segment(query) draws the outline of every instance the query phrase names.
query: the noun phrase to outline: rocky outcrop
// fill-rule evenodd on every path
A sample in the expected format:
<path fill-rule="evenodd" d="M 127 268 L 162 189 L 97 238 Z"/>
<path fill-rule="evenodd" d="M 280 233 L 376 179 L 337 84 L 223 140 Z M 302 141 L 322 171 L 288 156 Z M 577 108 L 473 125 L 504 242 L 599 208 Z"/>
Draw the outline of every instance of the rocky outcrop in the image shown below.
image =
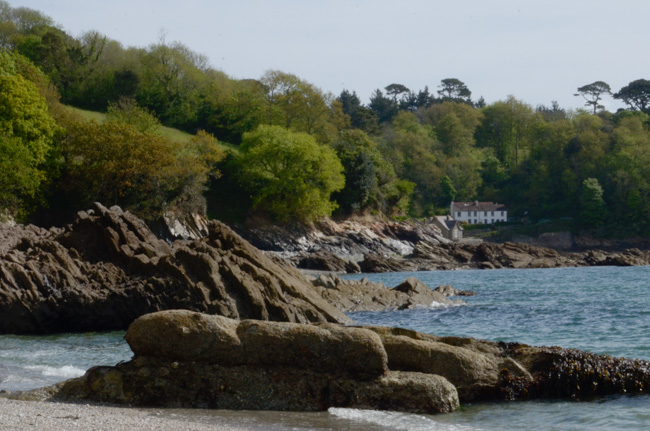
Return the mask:
<path fill-rule="evenodd" d="M 333 407 L 348 407 L 434 413 L 450 412 L 456 409 L 459 403 L 456 388 L 444 377 L 425 373 L 388 370 L 388 357 L 380 336 L 374 331 L 331 324 L 315 325 L 244 320 L 240 321 L 181 310 L 174 310 L 144 316 L 134 322 L 128 330 L 126 338 L 135 354 L 133 360 L 111 367 L 91 368 L 84 377 L 61 384 L 54 390 L 40 392 L 53 394 L 54 399 L 85 400 L 142 406 L 233 409 L 317 411 Z"/>
<path fill-rule="evenodd" d="M 542 268 L 608 265 L 623 266 L 650 265 L 650 251 L 633 248 L 624 249 L 623 243 L 619 243 L 616 251 L 600 251 L 588 250 L 588 245 L 603 244 L 613 248 L 615 243 L 589 242 L 565 232 L 541 234 L 536 240 L 520 236 L 521 242 L 490 243 L 475 239 L 452 242 L 442 237 L 437 227 L 432 224 L 414 221 L 396 222 L 360 219 L 337 222 L 325 220 L 312 226 L 293 226 L 289 227 L 260 225 L 248 228 L 238 228 L 242 234 L 263 250 L 286 259 L 299 268 L 340 272 L 402 272 L 459 269 Z M 567 251 L 575 246 L 586 250 L 579 252 Z"/>
<path fill-rule="evenodd" d="M 334 274 L 322 275 L 312 281 L 313 286 L 319 290 L 321 297 L 344 312 L 399 310 L 419 308 L 459 306 L 464 304 L 461 300 L 452 301 L 447 296 L 456 296 L 460 293 L 450 286 L 446 286 L 453 290 L 454 295 L 449 295 L 453 292 L 449 290 L 443 292 L 433 290 L 414 277 L 410 277 L 394 288 L 388 288 L 382 283 L 374 283 L 365 278 L 358 280 L 344 280 Z"/>
<path fill-rule="evenodd" d="M 165 309 L 188 309 L 240 319 L 250 318 L 294 322 L 349 322 L 344 314 L 321 298 L 309 282 L 294 268 L 271 259 L 248 243 L 220 222 L 212 221 L 207 225 L 208 235 L 200 240 L 167 242 L 158 239 L 140 219 L 116 207 L 108 209 L 96 203 L 91 210 L 79 213 L 74 223 L 64 228 L 42 229 L 32 226 L 14 226 L 0 225 L 0 333 L 38 333 L 124 329 L 136 318 L 144 314 Z"/>
<path fill-rule="evenodd" d="M 650 252 L 646 251 L 642 251 L 637 248 L 632 248 L 621 252 L 606 252 L 594 250 L 590 250 L 581 255 L 580 258 L 585 265 L 590 266 L 641 266 L 648 265 L 650 261 Z"/>
<path fill-rule="evenodd" d="M 467 338 L 441 337 L 398 328 L 376 327 L 348 327 L 330 323 L 308 324 L 248 320 L 240 321 L 183 310 L 173 310 L 142 316 L 130 326 L 126 338 L 135 355 L 131 361 L 111 367 L 93 367 L 82 377 L 48 388 L 8 396 L 23 399 L 87 400 L 142 406 L 236 409 L 324 410 L 330 407 L 372 408 L 425 413 L 452 412 L 460 403 L 484 400 L 522 400 L 552 398 L 591 399 L 595 396 L 618 394 L 644 393 L 650 383 L 650 363 L 559 348 L 534 347 L 512 343 L 498 343 Z"/>

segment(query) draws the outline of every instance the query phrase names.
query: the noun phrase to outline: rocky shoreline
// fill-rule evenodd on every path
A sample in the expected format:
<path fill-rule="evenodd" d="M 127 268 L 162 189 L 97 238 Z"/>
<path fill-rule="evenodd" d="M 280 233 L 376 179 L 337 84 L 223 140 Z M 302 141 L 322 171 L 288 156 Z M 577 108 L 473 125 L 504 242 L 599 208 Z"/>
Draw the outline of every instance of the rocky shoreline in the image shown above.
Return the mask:
<path fill-rule="evenodd" d="M 168 242 L 158 239 L 140 219 L 118 207 L 108 208 L 96 203 L 92 209 L 78 213 L 76 220 L 68 226 L 46 230 L 33 226 L 0 224 L 0 333 L 25 334 L 102 331 L 124 329 L 140 315 L 170 309 L 186 309 L 238 319 L 252 319 L 297 322 L 351 322 L 343 311 L 360 310 L 395 309 L 430 305 L 434 301 L 445 304 L 451 301 L 420 283 L 408 283 L 396 290 L 370 282 L 343 282 L 339 279 L 309 279 L 282 259 L 264 254 L 220 222 L 205 223 L 206 235 L 199 239 Z"/>
<path fill-rule="evenodd" d="M 265 225 L 235 227 L 238 233 L 266 253 L 284 258 L 301 269 L 331 271 L 343 273 L 402 272 L 460 269 L 535 268 L 548 268 L 594 266 L 641 266 L 650 265 L 650 250 L 632 247 L 614 251 L 608 251 L 587 247 L 598 245 L 595 241 L 581 241 L 582 251 L 567 251 L 566 240 L 556 249 L 519 242 L 493 243 L 475 239 L 453 242 L 445 239 L 435 225 L 418 221 L 392 222 L 361 219 L 338 222 L 331 220 L 323 220 L 310 227 Z"/>
<path fill-rule="evenodd" d="M 72 225 L 47 230 L 32 226 L 0 225 L 0 333 L 84 332 L 128 328 L 127 339 L 135 355 L 131 361 L 113 366 L 91 368 L 84 377 L 26 393 L 2 394 L 16 399 L 106 402 L 139 406 L 316 411 L 338 406 L 429 413 L 453 412 L 462 403 L 486 400 L 520 400 L 554 398 L 588 399 L 595 396 L 628 393 L 645 393 L 650 383 L 650 363 L 565 349 L 490 342 L 468 338 L 441 337 L 398 328 L 345 326 L 352 323 L 344 312 L 409 309 L 419 307 L 463 305 L 459 297 L 473 294 L 444 286 L 433 289 L 412 277 L 392 288 L 365 280 L 345 280 L 331 272 L 310 278 L 287 263 L 287 257 L 302 266 L 314 240 L 300 236 L 295 242 L 305 249 L 292 257 L 281 251 L 263 253 L 222 223 L 209 221 L 201 238 L 171 241 L 159 240 L 143 221 L 117 207 L 108 208 L 96 203 L 91 210 L 80 212 Z M 429 224 L 381 224 L 352 234 L 330 225 L 333 235 L 315 234 L 321 246 L 316 255 L 322 264 L 334 255 L 338 268 L 327 267 L 331 271 L 390 271 L 440 268 L 534 268 L 589 265 L 645 265 L 648 253 L 633 249 L 620 253 L 591 252 L 569 254 L 523 244 L 453 243 L 443 240 Z M 366 249 L 389 254 L 365 253 L 360 261 L 335 255 L 334 242 L 353 256 Z M 294 239 L 275 233 L 267 239 L 285 241 L 276 247 L 285 247 Z"/>
<path fill-rule="evenodd" d="M 126 339 L 134 353 L 133 360 L 110 367 L 92 367 L 84 376 L 46 388 L 3 395 L 12 399 L 84 402 L 89 401 L 143 407 L 199 408 L 253 410 L 320 411 L 333 407 L 388 410 L 432 414 L 452 412 L 464 403 L 480 401 L 504 401 L 565 398 L 583 400 L 606 395 L 644 393 L 650 383 L 650 362 L 611 357 L 555 347 L 549 348 L 454 337 L 440 337 L 404 329 L 372 326 L 354 327 L 330 323 L 304 324 L 250 320 L 241 321 L 184 310 L 171 310 L 144 315 L 129 326 Z"/>
<path fill-rule="evenodd" d="M 650 265 L 650 250 L 633 247 L 610 251 L 595 248 L 599 243 L 593 240 L 580 240 L 582 251 L 568 251 L 567 239 L 563 237 L 557 249 L 520 242 L 495 243 L 472 239 L 455 242 L 445 239 L 435 225 L 418 221 L 392 222 L 361 219 L 341 221 L 324 220 L 310 227 L 265 225 L 235 227 L 237 232 L 261 250 L 286 259 L 298 268 L 346 273 L 401 272 L 462 269 L 545 268 L 595 266 L 641 266 Z M 537 242 L 552 245 L 548 235 L 544 235 L 544 241 Z"/>

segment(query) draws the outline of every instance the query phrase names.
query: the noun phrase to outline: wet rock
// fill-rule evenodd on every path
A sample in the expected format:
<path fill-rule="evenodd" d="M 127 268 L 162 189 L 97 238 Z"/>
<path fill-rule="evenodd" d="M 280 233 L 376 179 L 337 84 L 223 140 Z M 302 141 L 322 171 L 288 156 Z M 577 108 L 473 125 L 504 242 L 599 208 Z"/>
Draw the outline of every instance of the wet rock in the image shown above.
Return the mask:
<path fill-rule="evenodd" d="M 450 285 L 442 285 L 437 287 L 434 291 L 438 292 L 447 297 L 460 296 L 475 296 L 476 294 L 475 292 L 468 290 L 458 290 L 454 288 Z"/>

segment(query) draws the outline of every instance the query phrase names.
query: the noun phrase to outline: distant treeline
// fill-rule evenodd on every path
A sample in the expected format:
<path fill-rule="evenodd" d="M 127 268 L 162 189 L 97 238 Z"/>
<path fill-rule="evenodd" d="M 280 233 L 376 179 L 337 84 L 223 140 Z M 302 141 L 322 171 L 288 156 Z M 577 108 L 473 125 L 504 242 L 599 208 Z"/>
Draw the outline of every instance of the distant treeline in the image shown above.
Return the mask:
<path fill-rule="evenodd" d="M 586 110 L 567 111 L 556 104 L 533 107 L 512 96 L 488 105 L 481 97 L 475 101 L 466 85 L 457 78 L 442 79 L 433 92 L 427 87 L 416 92 L 396 82 L 375 91 L 365 105 L 353 90 L 332 95 L 290 73 L 270 69 L 258 79 L 236 80 L 210 66 L 206 58 L 182 44 L 161 39 L 145 48 L 127 48 L 95 31 L 73 38 L 41 12 L 0 3 L 0 206 L 3 216 L 29 220 L 35 213 L 66 216 L 98 200 L 108 205 L 118 204 L 149 219 L 167 212 L 184 213 L 209 209 L 211 216 L 240 220 L 256 214 L 280 220 L 309 220 L 329 214 L 370 213 L 422 217 L 444 212 L 451 201 L 489 200 L 507 204 L 510 214 L 534 219 L 572 217 L 577 229 L 587 229 L 596 234 L 630 235 L 650 232 L 650 81 L 639 79 L 614 92 L 602 80 L 577 88 L 576 95 L 584 98 Z M 176 142 L 159 133 L 160 123 L 196 135 L 188 142 Z M 107 113 L 101 125 L 74 114 L 66 105 Z M 612 114 L 600 105 L 607 94 L 624 102 L 628 108 Z"/>

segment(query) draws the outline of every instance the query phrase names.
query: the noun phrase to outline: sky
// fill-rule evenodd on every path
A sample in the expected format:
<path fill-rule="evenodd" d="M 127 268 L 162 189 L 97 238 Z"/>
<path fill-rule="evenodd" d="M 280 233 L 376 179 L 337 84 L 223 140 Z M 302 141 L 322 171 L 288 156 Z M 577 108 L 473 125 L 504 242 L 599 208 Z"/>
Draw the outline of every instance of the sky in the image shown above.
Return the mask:
<path fill-rule="evenodd" d="M 374 89 L 382 89 L 392 83 L 402 84 L 416 92 L 427 86 L 433 94 L 444 78 L 458 78 L 466 84 L 475 100 L 482 96 L 489 103 L 504 100 L 510 95 L 533 106 L 557 101 L 563 108 L 572 109 L 584 107 L 584 98 L 574 95 L 579 87 L 597 81 L 607 82 L 615 92 L 635 79 L 650 79 L 650 58 L 648 54 L 650 1 L 644 0 L 391 0 L 42 0 L 7 0 L 12 7 L 29 7 L 47 14 L 70 35 L 77 37 L 86 31 L 95 30 L 126 46 L 146 47 L 158 41 L 163 34 L 167 42 L 178 41 L 209 58 L 211 66 L 236 79 L 260 78 L 266 70 L 273 69 L 294 74 L 325 91 L 338 95 L 344 89 L 356 92 L 366 105 Z M 602 103 L 612 112 L 624 105 L 608 95 Z"/>

